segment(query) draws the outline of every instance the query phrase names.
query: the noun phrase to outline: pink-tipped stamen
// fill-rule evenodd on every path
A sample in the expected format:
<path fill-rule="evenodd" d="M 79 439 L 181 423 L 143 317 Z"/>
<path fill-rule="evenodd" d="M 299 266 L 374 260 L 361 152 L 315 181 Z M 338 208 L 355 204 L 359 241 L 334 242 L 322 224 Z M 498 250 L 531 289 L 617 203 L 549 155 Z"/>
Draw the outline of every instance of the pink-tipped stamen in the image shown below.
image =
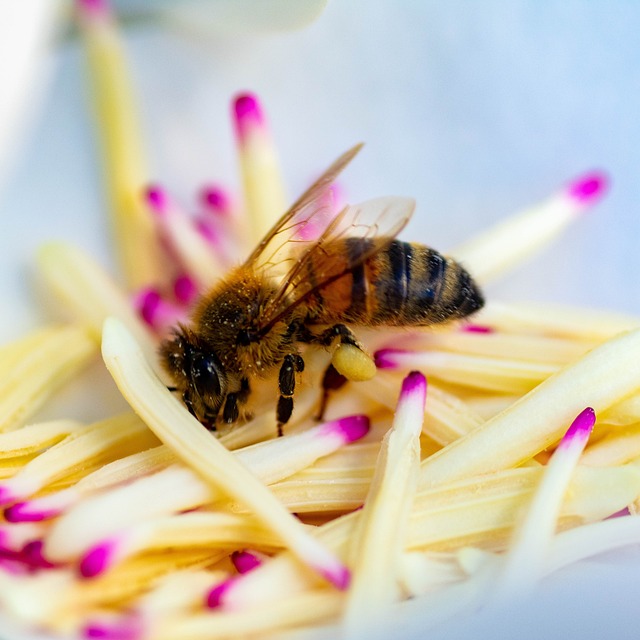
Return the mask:
<path fill-rule="evenodd" d="M 48 569 L 56 567 L 57 565 L 46 558 L 43 551 L 44 547 L 44 542 L 40 539 L 26 543 L 21 552 L 23 560 L 31 569 Z"/>
<path fill-rule="evenodd" d="M 243 574 L 247 573 L 251 571 L 262 564 L 262 559 L 254 553 L 246 550 L 241 551 L 232 552 L 231 561 L 238 572 L 238 573 Z"/>
<path fill-rule="evenodd" d="M 608 186 L 609 181 L 607 175 L 602 172 L 594 171 L 579 178 L 568 185 L 567 190 L 568 196 L 581 206 L 590 206 L 599 200 L 605 192 Z"/>
<path fill-rule="evenodd" d="M 343 440 L 346 445 L 362 438 L 369 432 L 370 426 L 370 421 L 368 417 L 364 415 L 355 415 L 339 419 L 325 424 L 320 433 L 321 437 L 328 435 L 339 435 Z"/>
<path fill-rule="evenodd" d="M 237 580 L 237 578 L 230 578 L 215 586 L 208 592 L 206 600 L 206 606 L 211 609 L 219 608 L 224 606 L 225 596 L 233 586 Z"/>
<path fill-rule="evenodd" d="M 194 302 L 198 295 L 198 289 L 197 285 L 192 277 L 186 274 L 182 274 L 175 279 L 173 285 L 173 292 L 176 299 L 179 303 L 188 306 Z"/>
<path fill-rule="evenodd" d="M 31 501 L 17 502 L 4 510 L 4 516 L 7 521 L 12 523 L 29 522 L 39 522 L 53 518 L 60 514 L 62 510 L 61 508 L 44 510 L 34 508 Z"/>
<path fill-rule="evenodd" d="M 265 123 L 263 111 L 258 98 L 252 94 L 248 93 L 237 96 L 234 101 L 233 108 L 235 127 L 238 140 L 242 145 L 252 133 L 264 127 Z"/>
<path fill-rule="evenodd" d="M 344 591 L 348 589 L 351 581 L 351 573 L 347 567 L 340 564 L 330 569 L 326 567 L 315 567 L 319 574 L 323 576 L 326 580 L 332 584 L 339 590 Z"/>
<path fill-rule="evenodd" d="M 155 327 L 158 309 L 161 304 L 162 297 L 159 291 L 149 288 L 138 293 L 135 297 L 134 302 L 134 306 L 144 321 L 151 327 Z"/>
<path fill-rule="evenodd" d="M 559 444 L 558 448 L 563 448 L 577 446 L 584 447 L 593 429 L 596 419 L 595 411 L 591 407 L 587 407 L 575 418 Z"/>
<path fill-rule="evenodd" d="M 229 194 L 221 187 L 211 185 L 213 186 L 206 186 L 202 189 L 200 199 L 206 212 L 212 213 L 217 215 L 228 216 L 232 211 L 232 203 Z"/>
<path fill-rule="evenodd" d="M 461 327 L 462 331 L 471 333 L 475 333 L 486 334 L 493 333 L 495 330 L 491 327 L 484 325 L 468 324 Z"/>
<path fill-rule="evenodd" d="M 116 562 L 118 552 L 119 540 L 109 539 L 98 544 L 91 548 L 83 557 L 79 566 L 79 573 L 84 578 L 93 578 L 100 575 Z"/>
<path fill-rule="evenodd" d="M 410 396 L 418 395 L 421 397 L 426 397 L 426 385 L 427 387 L 426 377 L 420 371 L 411 371 L 404 379 L 402 385 L 400 395 L 400 400 L 403 400 L 405 397 Z"/>
<path fill-rule="evenodd" d="M 169 205 L 169 198 L 167 192 L 161 187 L 157 185 L 150 185 L 145 192 L 145 199 L 151 210 L 156 214 L 163 215 L 167 212 Z"/>
<path fill-rule="evenodd" d="M 382 369 L 394 369 L 398 367 L 397 356 L 407 353 L 406 351 L 397 349 L 387 348 L 377 351 L 374 355 L 374 360 L 377 368 Z"/>
<path fill-rule="evenodd" d="M 90 622 L 82 629 L 82 637 L 86 639 L 101 640 L 138 640 L 145 636 L 142 621 L 138 616 L 126 616 L 125 618 L 111 622 L 102 622 L 100 621 Z"/>
<path fill-rule="evenodd" d="M 628 507 L 626 507 L 606 517 L 605 520 L 614 519 L 628 516 L 632 515 Z"/>
<path fill-rule="evenodd" d="M 179 322 L 184 322 L 187 318 L 187 314 L 185 309 L 174 304 L 164 298 L 160 292 L 152 288 L 147 288 L 138 293 L 135 297 L 133 302 L 135 307 L 145 323 L 158 332 L 162 332 L 168 328 L 173 326 Z"/>

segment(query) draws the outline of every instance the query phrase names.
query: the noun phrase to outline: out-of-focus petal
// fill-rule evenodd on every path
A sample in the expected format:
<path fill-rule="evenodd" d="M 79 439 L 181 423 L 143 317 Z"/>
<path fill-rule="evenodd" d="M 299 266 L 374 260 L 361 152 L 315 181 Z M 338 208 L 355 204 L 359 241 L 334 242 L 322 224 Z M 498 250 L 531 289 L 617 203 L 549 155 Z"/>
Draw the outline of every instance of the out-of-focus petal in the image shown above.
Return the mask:
<path fill-rule="evenodd" d="M 26 132 L 30 121 L 36 113 L 43 94 L 51 61 L 48 55 L 63 14 L 63 0 L 31 0 L 27 2 L 0 2 L 0 81 L 2 85 L 2 96 L 0 100 L 0 189 L 4 185 L 18 146 Z"/>

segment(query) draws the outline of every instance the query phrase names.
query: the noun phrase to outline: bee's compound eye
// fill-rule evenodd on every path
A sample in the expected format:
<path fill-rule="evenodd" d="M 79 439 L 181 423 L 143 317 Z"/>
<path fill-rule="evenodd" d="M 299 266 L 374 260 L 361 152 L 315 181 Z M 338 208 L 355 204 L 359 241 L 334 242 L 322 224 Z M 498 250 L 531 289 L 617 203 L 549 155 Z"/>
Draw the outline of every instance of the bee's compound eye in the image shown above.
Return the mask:
<path fill-rule="evenodd" d="M 191 370 L 193 381 L 200 394 L 204 396 L 215 397 L 222 395 L 224 392 L 224 376 L 222 366 L 217 357 L 212 354 L 199 354 L 193 358 Z"/>

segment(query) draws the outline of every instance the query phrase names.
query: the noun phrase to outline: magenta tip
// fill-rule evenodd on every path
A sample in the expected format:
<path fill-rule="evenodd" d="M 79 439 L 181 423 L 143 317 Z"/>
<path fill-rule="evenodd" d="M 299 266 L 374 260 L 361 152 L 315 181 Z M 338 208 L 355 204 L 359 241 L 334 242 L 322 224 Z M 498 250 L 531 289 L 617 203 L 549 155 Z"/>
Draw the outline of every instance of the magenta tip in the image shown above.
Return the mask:
<path fill-rule="evenodd" d="M 369 432 L 370 426 L 370 419 L 365 415 L 355 415 L 342 418 L 326 424 L 322 434 L 339 434 L 346 444 L 356 441 L 363 437 Z"/>
<path fill-rule="evenodd" d="M 608 516 L 604 519 L 614 519 L 622 517 L 626 517 L 631 515 L 631 512 L 628 507 L 624 507 L 624 508 Z"/>
<path fill-rule="evenodd" d="M 595 171 L 582 176 L 569 185 L 567 191 L 568 195 L 579 204 L 585 206 L 594 204 L 603 195 L 607 188 L 609 181 L 607 176 L 602 172 Z"/>
<path fill-rule="evenodd" d="M 118 620 L 110 623 L 97 621 L 88 623 L 82 630 L 82 637 L 86 639 L 117 640 L 137 640 L 144 636 L 142 625 L 140 620 L 132 616 L 129 616 L 122 620 Z"/>
<path fill-rule="evenodd" d="M 484 325 L 471 324 L 467 324 L 462 327 L 463 331 L 471 333 L 478 333 L 485 334 L 494 333 L 494 328 Z"/>
<path fill-rule="evenodd" d="M 158 309 L 162 301 L 160 293 L 151 287 L 140 292 L 136 297 L 136 305 L 142 318 L 149 326 L 154 327 Z"/>
<path fill-rule="evenodd" d="M 60 513 L 56 510 L 49 510 L 45 511 L 37 510 L 30 510 L 30 502 L 26 502 L 17 502 L 4 510 L 4 516 L 7 521 L 12 523 L 25 522 L 39 522 L 54 517 Z"/>
<path fill-rule="evenodd" d="M 351 574 L 348 568 L 344 565 L 340 564 L 335 569 L 330 570 L 322 568 L 318 568 L 318 573 L 326 579 L 338 589 L 342 591 L 347 590 L 351 581 Z"/>
<path fill-rule="evenodd" d="M 174 282 L 173 287 L 174 295 L 178 302 L 188 305 L 194 301 L 198 293 L 198 288 L 194 280 L 188 275 L 184 274 L 177 277 Z"/>
<path fill-rule="evenodd" d="M 165 213 L 168 205 L 168 198 L 165 190 L 155 184 L 147 188 L 145 192 L 145 198 L 147 203 L 155 213 L 161 214 Z"/>
<path fill-rule="evenodd" d="M 43 551 L 44 547 L 44 542 L 40 539 L 29 542 L 25 544 L 21 552 L 24 559 L 31 567 L 41 569 L 55 568 L 53 567 L 57 566 L 46 558 Z"/>
<path fill-rule="evenodd" d="M 410 371 L 402 382 L 402 388 L 399 395 L 403 396 L 409 394 L 419 393 L 423 395 L 427 392 L 427 380 L 424 375 L 424 374 L 419 371 Z"/>
<path fill-rule="evenodd" d="M 572 441 L 576 438 L 586 440 L 589 436 L 594 426 L 596 419 L 596 415 L 594 409 L 590 407 L 587 407 L 576 417 L 562 439 L 562 443 L 568 443 Z"/>
<path fill-rule="evenodd" d="M 403 353 L 403 351 L 396 349 L 386 348 L 388 349 L 382 349 L 378 351 L 374 355 L 374 361 L 377 368 L 382 369 L 395 369 L 397 366 L 396 360 L 393 356 L 399 353 Z"/>
<path fill-rule="evenodd" d="M 92 578 L 98 576 L 108 568 L 112 561 L 115 549 L 115 545 L 113 541 L 106 541 L 95 546 L 86 553 L 80 562 L 79 571 L 82 577 L 87 578 Z"/>
<path fill-rule="evenodd" d="M 207 596 L 206 603 L 207 607 L 213 609 L 221 607 L 224 603 L 224 596 L 226 593 L 233 585 L 237 578 L 230 578 L 215 586 L 210 590 Z"/>
<path fill-rule="evenodd" d="M 201 201 L 210 210 L 220 214 L 228 213 L 230 209 L 230 200 L 228 195 L 222 188 L 215 186 L 208 186 L 203 189 L 201 193 Z"/>
<path fill-rule="evenodd" d="M 247 573 L 251 571 L 262 564 L 261 559 L 255 554 L 245 550 L 241 551 L 232 552 L 231 560 L 238 573 L 243 574 Z"/>
<path fill-rule="evenodd" d="M 257 97 L 252 94 L 248 93 L 237 96 L 234 101 L 234 112 L 236 128 L 236 132 L 239 140 L 243 142 L 248 134 L 255 129 L 264 125 L 264 117 L 261 105 Z"/>

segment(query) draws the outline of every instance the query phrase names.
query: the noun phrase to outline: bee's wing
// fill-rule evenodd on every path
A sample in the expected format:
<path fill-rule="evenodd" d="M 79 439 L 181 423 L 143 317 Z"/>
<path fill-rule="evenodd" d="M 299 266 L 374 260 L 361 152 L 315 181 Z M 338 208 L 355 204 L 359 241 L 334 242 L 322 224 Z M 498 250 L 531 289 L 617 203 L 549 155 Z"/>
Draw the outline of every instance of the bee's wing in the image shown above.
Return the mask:
<path fill-rule="evenodd" d="M 313 243 L 309 243 L 297 254 L 295 263 L 283 279 L 280 288 L 263 311 L 261 326 L 261 330 L 265 332 L 293 307 L 301 303 L 313 293 L 357 268 L 376 253 L 385 248 L 404 227 L 412 215 L 415 208 L 415 201 L 409 198 L 391 197 L 384 197 L 345 207 L 330 223 L 322 234 Z M 348 259 L 337 259 L 335 243 L 346 238 L 350 240 L 350 254 Z"/>
<path fill-rule="evenodd" d="M 321 236 L 334 221 L 336 213 L 332 204 L 333 195 L 330 188 L 337 177 L 361 149 L 363 145 L 359 144 L 343 154 L 325 171 L 276 223 L 254 250 L 244 265 L 268 278 L 282 277 L 290 270 L 297 260 L 300 252 L 317 238 Z"/>

